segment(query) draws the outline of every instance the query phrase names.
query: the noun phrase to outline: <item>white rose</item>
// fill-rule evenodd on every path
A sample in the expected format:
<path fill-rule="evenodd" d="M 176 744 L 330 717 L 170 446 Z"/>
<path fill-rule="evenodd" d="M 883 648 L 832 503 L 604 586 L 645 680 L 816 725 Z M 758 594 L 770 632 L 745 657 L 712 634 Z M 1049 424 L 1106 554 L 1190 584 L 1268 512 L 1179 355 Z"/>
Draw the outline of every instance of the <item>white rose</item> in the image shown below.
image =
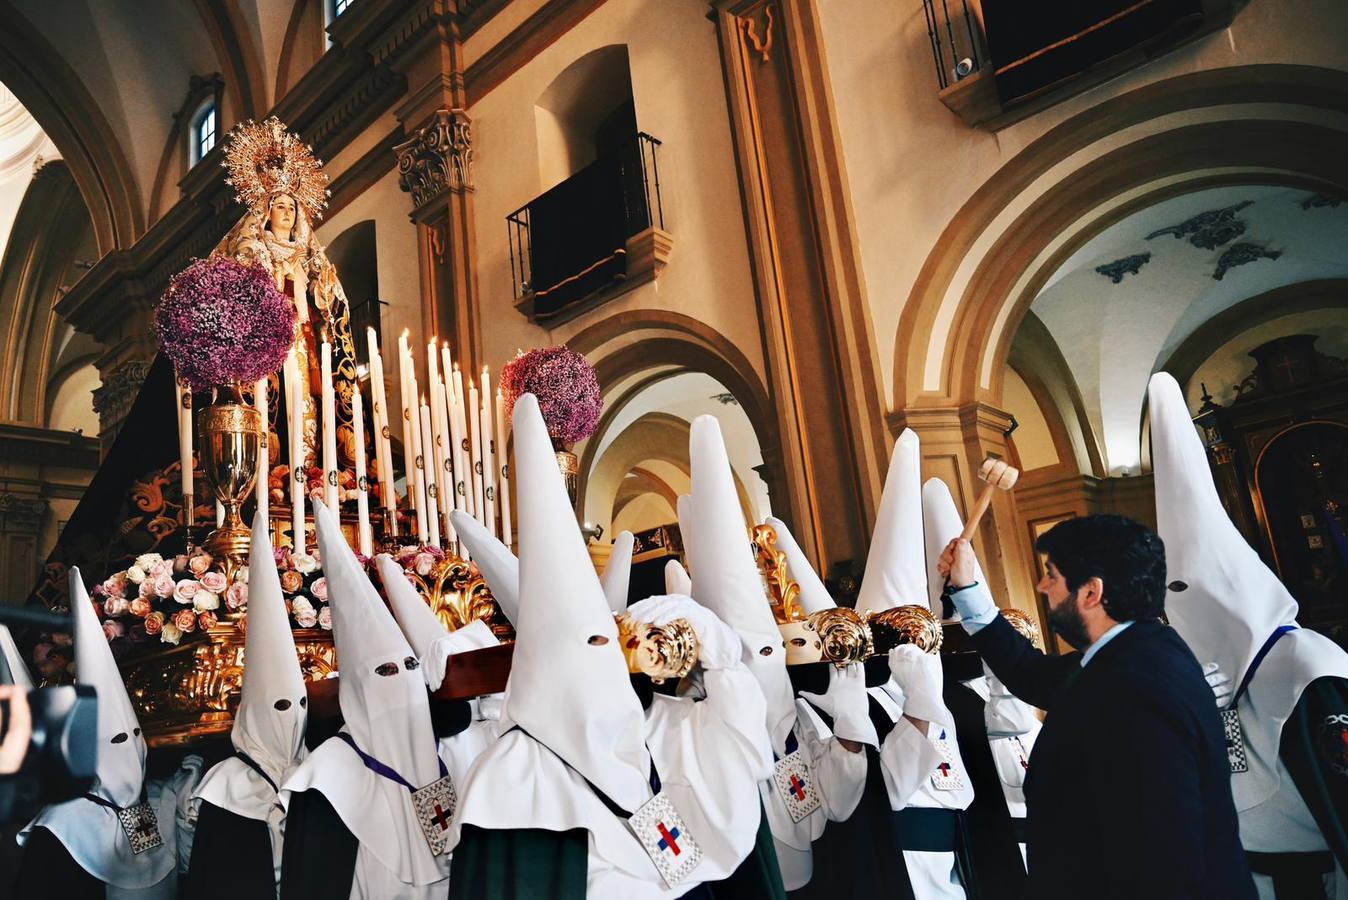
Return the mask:
<path fill-rule="evenodd" d="M 297 619 L 302 615 L 307 615 L 314 612 L 314 608 L 308 599 L 302 596 L 297 596 L 292 602 L 292 613 Z"/>
<path fill-rule="evenodd" d="M 163 558 L 161 554 L 155 553 L 148 553 L 140 555 L 136 559 L 134 565 L 143 571 L 147 572 L 156 565 L 163 562 Z"/>
<path fill-rule="evenodd" d="M 166 620 L 163 624 L 160 633 L 161 641 L 167 643 L 176 645 L 180 642 L 182 631 L 171 621 Z"/>
<path fill-rule="evenodd" d="M 198 612 L 215 610 L 219 608 L 219 599 L 218 595 L 203 588 L 198 590 L 193 598 L 193 608 Z"/>
<path fill-rule="evenodd" d="M 292 567 L 298 572 L 305 575 L 310 574 L 317 569 L 317 561 L 313 555 L 305 554 L 292 554 Z"/>
<path fill-rule="evenodd" d="M 137 565 L 134 565 L 125 571 L 129 581 L 138 585 L 142 583 L 146 577 L 146 570 Z"/>

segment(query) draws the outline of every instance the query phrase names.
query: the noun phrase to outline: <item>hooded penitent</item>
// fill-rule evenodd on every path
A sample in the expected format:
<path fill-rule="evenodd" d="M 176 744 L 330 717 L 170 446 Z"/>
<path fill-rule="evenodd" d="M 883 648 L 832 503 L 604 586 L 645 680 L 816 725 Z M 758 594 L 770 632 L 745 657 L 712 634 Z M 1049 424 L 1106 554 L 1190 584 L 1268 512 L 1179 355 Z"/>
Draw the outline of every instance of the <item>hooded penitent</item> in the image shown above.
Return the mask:
<path fill-rule="evenodd" d="M 621 531 L 615 540 L 610 557 L 601 577 L 601 583 L 610 607 L 615 614 L 624 612 L 627 608 L 634 543 L 634 535 L 628 531 Z"/>
<path fill-rule="evenodd" d="M 758 680 L 767 702 L 765 722 L 775 754 L 784 755 L 786 740 L 797 719 L 793 691 L 787 674 L 785 649 L 757 567 L 718 422 L 705 414 L 692 423 L 690 442 L 692 487 L 691 508 L 697 518 L 693 534 L 683 533 L 692 573 L 694 597 L 737 631 L 744 645 L 744 662 Z M 680 502 L 681 522 L 688 504 Z"/>
<path fill-rule="evenodd" d="M 1167 576 L 1170 585 L 1166 605 L 1166 616 L 1202 663 L 1215 662 L 1238 685 L 1260 647 L 1278 625 L 1295 622 L 1297 602 L 1239 533 L 1221 505 L 1202 444 L 1175 379 L 1163 371 L 1152 376 L 1148 390 L 1158 531 L 1165 545 Z"/>
<path fill-rule="evenodd" d="M 334 517 L 321 502 L 315 502 L 315 517 L 333 617 L 334 644 L 340 667 L 339 700 L 345 731 L 360 750 L 418 789 L 431 784 L 444 774 L 438 756 L 425 683 L 416 656 L 357 560 Z M 361 845 L 401 882 L 424 886 L 448 877 L 448 853 L 434 854 L 425 838 L 408 787 L 369 768 L 343 738 L 331 738 L 308 756 L 283 787 L 283 803 L 289 793 L 320 790 Z"/>
<path fill-rule="evenodd" d="M 380 553 L 375 560 L 391 607 L 398 624 L 419 660 L 424 681 L 430 690 L 437 690 L 444 680 L 448 655 L 499 644 L 486 623 L 476 620 L 453 632 L 448 631 L 413 586 L 402 568 L 388 555 Z"/>
<path fill-rule="evenodd" d="M 512 624 L 516 623 L 519 609 L 519 563 L 514 554 L 471 515 L 456 510 L 450 513 L 452 523 L 460 539 L 466 546 L 503 613 Z"/>
<path fill-rule="evenodd" d="M 1204 449 L 1176 380 L 1162 371 L 1150 378 L 1149 400 L 1158 530 L 1164 543 L 1169 587 L 1165 608 L 1170 623 L 1188 644 L 1201 664 L 1215 661 L 1237 686 L 1245 680 L 1254 658 L 1280 627 L 1294 624 L 1298 609 L 1296 601 L 1240 534 L 1220 503 Z M 1328 638 L 1312 630 L 1296 628 L 1275 641 L 1237 707 L 1249 769 L 1231 775 L 1233 799 L 1241 814 L 1274 796 L 1281 782 L 1277 763 L 1283 728 L 1308 684 L 1323 677 L 1348 678 L 1348 656 Z"/>
<path fill-rule="evenodd" d="M 920 481 L 921 456 L 918 436 L 910 429 L 905 429 L 898 438 L 893 451 L 856 606 L 857 612 L 863 614 L 882 611 L 899 605 L 924 605 L 928 604 L 927 565 L 924 543 L 921 537 L 923 528 Z"/>
<path fill-rule="evenodd" d="M 284 815 L 274 785 L 281 785 L 305 756 L 304 735 L 307 722 L 306 689 L 294 642 L 265 518 L 258 516 L 253 524 L 248 582 L 249 594 L 244 677 L 231 734 L 234 749 L 266 773 L 266 779 L 238 755 L 226 759 L 208 771 L 195 793 L 200 799 L 246 818 L 266 821 L 271 834 L 274 866 L 280 871 Z"/>
<path fill-rule="evenodd" d="M 97 780 L 88 793 L 103 802 L 80 798 L 46 808 L 21 834 L 18 840 L 25 842 L 32 827 L 45 827 L 58 838 L 79 866 L 104 884 L 125 889 L 146 888 L 161 883 L 176 867 L 176 855 L 172 820 L 157 822 L 161 845 L 135 854 L 115 808 L 130 809 L 145 800 L 145 762 L 147 749 L 137 718 L 105 636 L 77 569 L 70 569 L 70 598 L 78 683 L 94 686 L 98 696 L 98 747 Z"/>
<path fill-rule="evenodd" d="M 513 418 L 519 504 L 520 603 L 515 650 L 502 711 L 502 731 L 516 725 L 555 754 L 622 808 L 633 812 L 650 798 L 650 762 L 644 741 L 644 712 L 630 684 L 614 618 L 576 523 L 535 397 L 526 394 L 517 401 Z"/>

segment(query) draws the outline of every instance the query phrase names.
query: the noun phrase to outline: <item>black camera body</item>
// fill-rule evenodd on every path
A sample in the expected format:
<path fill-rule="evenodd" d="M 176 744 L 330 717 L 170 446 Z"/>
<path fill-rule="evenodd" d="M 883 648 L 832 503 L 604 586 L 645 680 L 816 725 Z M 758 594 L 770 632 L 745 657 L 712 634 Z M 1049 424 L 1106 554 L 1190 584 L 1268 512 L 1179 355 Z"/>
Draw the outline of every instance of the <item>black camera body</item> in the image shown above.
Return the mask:
<path fill-rule="evenodd" d="M 62 802 L 82 795 L 91 788 L 96 778 L 97 752 L 97 696 L 94 688 L 88 684 L 36 688 L 28 693 L 32 722 L 32 733 L 27 754 L 19 771 L 6 777 L 16 783 L 13 800 L 19 808 L 9 810 L 3 818 L 25 818 L 42 806 Z M 8 730 L 9 719 L 8 701 L 0 701 L 0 740 Z"/>

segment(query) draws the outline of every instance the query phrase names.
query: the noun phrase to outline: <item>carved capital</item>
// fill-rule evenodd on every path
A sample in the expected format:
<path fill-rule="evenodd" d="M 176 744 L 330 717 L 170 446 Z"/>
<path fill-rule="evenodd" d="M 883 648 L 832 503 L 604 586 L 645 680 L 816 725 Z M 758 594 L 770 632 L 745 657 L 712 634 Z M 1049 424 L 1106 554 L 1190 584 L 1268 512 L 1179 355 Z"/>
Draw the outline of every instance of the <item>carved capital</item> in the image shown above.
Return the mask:
<path fill-rule="evenodd" d="M 416 207 L 422 207 L 447 191 L 461 193 L 474 190 L 473 171 L 473 150 L 471 144 L 471 120 L 463 109 L 441 110 L 436 111 L 429 123 L 416 131 L 410 139 L 394 148 L 398 156 L 401 189 L 411 194 Z"/>
<path fill-rule="evenodd" d="M 94 391 L 93 405 L 102 422 L 106 424 L 120 422 L 129 411 L 150 369 L 150 361 L 129 360 L 117 366 L 104 376 L 102 386 Z"/>

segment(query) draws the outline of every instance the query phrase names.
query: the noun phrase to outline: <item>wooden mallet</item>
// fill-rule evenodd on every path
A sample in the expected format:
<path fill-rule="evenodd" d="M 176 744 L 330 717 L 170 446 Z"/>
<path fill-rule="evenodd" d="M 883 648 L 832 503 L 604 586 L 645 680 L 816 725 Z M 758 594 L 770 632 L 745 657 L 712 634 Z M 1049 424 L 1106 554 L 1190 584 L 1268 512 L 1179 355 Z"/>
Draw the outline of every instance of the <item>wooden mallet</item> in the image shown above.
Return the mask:
<path fill-rule="evenodd" d="M 996 490 L 1010 491 L 1018 481 L 1019 470 L 1000 460 L 991 457 L 984 460 L 980 468 L 979 477 L 985 483 L 971 514 L 960 536 L 963 540 L 970 540 L 976 532 Z"/>

